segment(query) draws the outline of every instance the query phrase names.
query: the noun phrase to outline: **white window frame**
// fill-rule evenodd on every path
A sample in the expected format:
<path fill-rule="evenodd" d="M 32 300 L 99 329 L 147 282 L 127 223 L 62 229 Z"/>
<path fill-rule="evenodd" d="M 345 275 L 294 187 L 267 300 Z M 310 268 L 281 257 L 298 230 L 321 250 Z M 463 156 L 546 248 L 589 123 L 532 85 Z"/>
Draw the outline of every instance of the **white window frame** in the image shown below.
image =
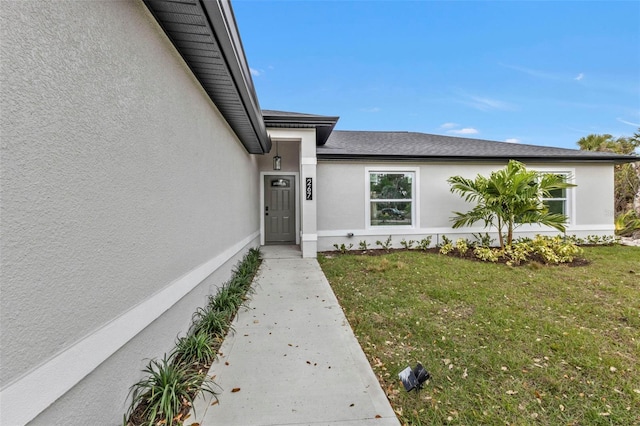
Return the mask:
<path fill-rule="evenodd" d="M 418 188 L 420 179 L 419 171 L 419 167 L 389 167 L 384 166 L 380 167 L 365 167 L 365 201 L 364 212 L 366 229 L 373 229 L 378 230 L 383 229 L 387 230 L 396 229 L 419 229 L 419 194 L 420 192 Z M 412 174 L 412 188 L 411 201 L 412 205 L 411 212 L 411 225 L 371 225 L 371 206 L 370 177 L 371 173 L 403 173 Z"/>
<path fill-rule="evenodd" d="M 575 223 L 575 213 L 574 208 L 575 204 L 574 200 L 575 194 L 574 187 L 570 187 L 565 190 L 565 198 L 551 198 L 541 197 L 542 202 L 546 201 L 563 200 L 565 201 L 565 215 L 568 218 L 567 223 L 568 227 Z M 531 167 L 530 169 L 538 172 L 544 174 L 565 175 L 567 183 L 575 184 L 575 169 L 567 168 L 537 168 Z"/>

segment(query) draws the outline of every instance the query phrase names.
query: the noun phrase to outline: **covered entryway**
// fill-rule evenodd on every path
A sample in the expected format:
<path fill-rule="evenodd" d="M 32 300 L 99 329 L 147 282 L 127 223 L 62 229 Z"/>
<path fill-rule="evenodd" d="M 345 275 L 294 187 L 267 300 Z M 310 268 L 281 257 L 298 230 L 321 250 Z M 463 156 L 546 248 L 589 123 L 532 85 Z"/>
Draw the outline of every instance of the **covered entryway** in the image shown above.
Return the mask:
<path fill-rule="evenodd" d="M 295 175 L 268 175 L 264 177 L 264 213 L 265 235 L 265 244 L 296 244 L 296 234 L 295 230 L 296 220 L 295 210 L 296 206 L 295 193 Z"/>

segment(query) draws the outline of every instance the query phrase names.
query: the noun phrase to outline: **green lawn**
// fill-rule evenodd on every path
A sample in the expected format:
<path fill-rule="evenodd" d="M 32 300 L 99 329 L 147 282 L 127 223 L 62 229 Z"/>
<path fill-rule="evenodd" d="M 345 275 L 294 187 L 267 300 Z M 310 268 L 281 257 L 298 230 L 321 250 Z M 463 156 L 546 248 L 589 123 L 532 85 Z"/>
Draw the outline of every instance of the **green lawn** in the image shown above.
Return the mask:
<path fill-rule="evenodd" d="M 532 265 L 517 267 L 484 263 L 415 251 L 393 252 L 384 256 L 344 255 L 320 256 L 319 260 L 372 366 L 401 421 L 413 425 L 451 424 L 640 425 L 640 248 L 619 246 L 585 248 L 585 257 L 592 263 L 580 267 Z M 422 391 L 406 393 L 397 374 L 408 365 L 413 366 L 420 361 L 433 376 Z"/>

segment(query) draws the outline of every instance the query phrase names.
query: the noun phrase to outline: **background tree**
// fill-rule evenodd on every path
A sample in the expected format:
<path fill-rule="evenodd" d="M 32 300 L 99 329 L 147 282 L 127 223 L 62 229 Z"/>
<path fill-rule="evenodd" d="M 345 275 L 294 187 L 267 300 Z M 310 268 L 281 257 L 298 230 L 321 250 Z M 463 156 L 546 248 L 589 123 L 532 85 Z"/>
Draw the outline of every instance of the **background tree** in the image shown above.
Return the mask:
<path fill-rule="evenodd" d="M 551 191 L 568 188 L 576 185 L 566 182 L 566 176 L 527 170 L 523 163 L 511 160 L 504 169 L 494 172 L 487 178 L 479 174 L 474 180 L 455 175 L 448 179 L 452 193 L 457 193 L 468 202 L 478 203 L 473 209 L 466 213 L 454 212 L 456 216 L 452 218 L 454 228 L 472 225 L 479 221 L 484 222 L 485 226 L 494 227 L 498 230 L 499 240 L 501 248 L 511 247 L 513 241 L 514 229 L 523 224 L 537 224 L 551 227 L 565 233 L 566 215 L 557 213 L 551 213 L 548 208 L 541 200 L 546 197 L 550 197 Z"/>
<path fill-rule="evenodd" d="M 637 216 L 640 217 L 640 162 L 616 165 L 614 169 L 614 175 L 615 187 L 614 191 L 615 197 L 614 203 L 616 217 L 631 210 L 635 210 Z M 633 154 L 640 145 L 640 128 L 632 137 L 620 137 L 616 139 L 612 135 L 606 134 L 592 134 L 580 139 L 577 143 L 581 150 L 609 152 L 621 154 Z"/>

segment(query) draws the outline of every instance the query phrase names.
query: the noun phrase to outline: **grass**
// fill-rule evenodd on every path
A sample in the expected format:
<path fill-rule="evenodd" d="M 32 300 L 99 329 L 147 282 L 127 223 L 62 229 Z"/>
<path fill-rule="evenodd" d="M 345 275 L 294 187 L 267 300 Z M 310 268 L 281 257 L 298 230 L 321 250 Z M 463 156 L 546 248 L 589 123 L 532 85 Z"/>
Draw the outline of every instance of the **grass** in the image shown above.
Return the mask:
<path fill-rule="evenodd" d="M 585 247 L 585 256 L 592 263 L 581 267 L 531 265 L 512 267 L 413 251 L 394 252 L 382 256 L 340 255 L 319 260 L 379 380 L 401 421 L 409 425 L 453 424 L 640 425 L 640 249 L 631 246 Z M 397 374 L 408 365 L 413 366 L 420 361 L 433 376 L 422 391 L 406 393 Z"/>

